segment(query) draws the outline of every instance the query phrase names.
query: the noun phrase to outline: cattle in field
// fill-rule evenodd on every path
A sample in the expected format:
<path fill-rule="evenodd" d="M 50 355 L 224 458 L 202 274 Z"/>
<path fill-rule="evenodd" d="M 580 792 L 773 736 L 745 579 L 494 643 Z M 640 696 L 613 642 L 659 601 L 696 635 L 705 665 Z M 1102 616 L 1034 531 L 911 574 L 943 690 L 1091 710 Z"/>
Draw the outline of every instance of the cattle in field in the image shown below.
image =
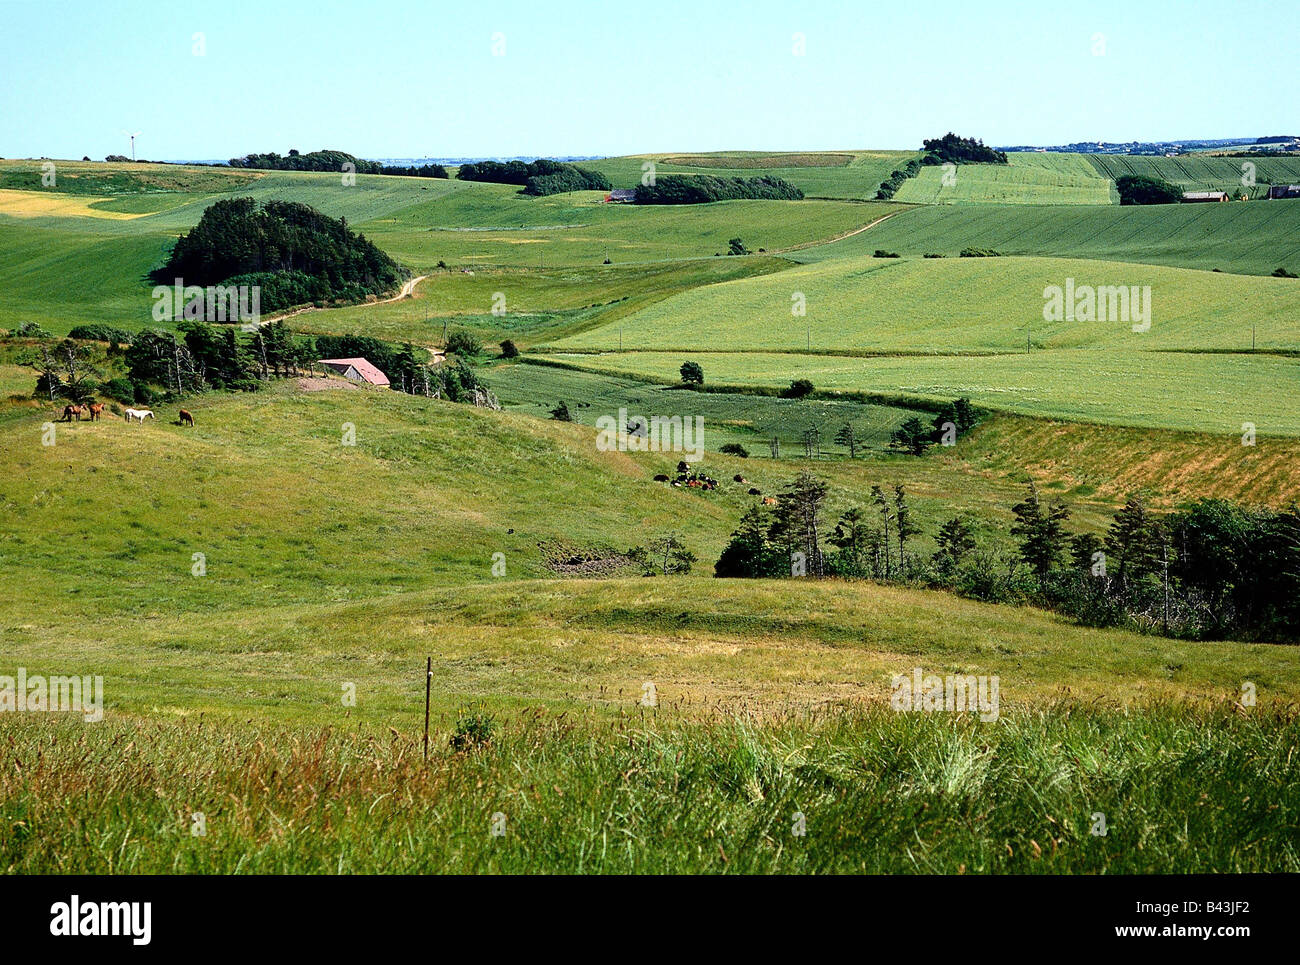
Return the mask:
<path fill-rule="evenodd" d="M 755 487 L 751 487 L 748 491 L 750 495 L 761 495 L 761 490 Z"/>
<path fill-rule="evenodd" d="M 762 504 L 766 506 L 774 506 L 778 505 L 778 501 L 776 497 L 767 496 L 762 498 Z"/>
<path fill-rule="evenodd" d="M 744 484 L 748 482 L 741 474 L 736 474 L 732 477 L 734 482 Z"/>
<path fill-rule="evenodd" d="M 656 474 L 654 477 L 654 481 L 659 482 L 665 482 L 669 481 L 669 476 L 665 474 Z"/>

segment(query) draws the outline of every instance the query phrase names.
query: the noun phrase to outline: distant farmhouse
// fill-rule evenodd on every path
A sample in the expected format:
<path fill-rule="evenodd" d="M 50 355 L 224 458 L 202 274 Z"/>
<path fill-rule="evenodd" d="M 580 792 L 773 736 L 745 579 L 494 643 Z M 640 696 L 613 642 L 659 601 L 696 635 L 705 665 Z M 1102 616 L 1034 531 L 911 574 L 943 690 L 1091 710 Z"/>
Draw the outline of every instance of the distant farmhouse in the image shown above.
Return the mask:
<path fill-rule="evenodd" d="M 1184 192 L 1182 198 L 1183 202 L 1226 202 L 1230 200 L 1228 193 L 1221 191 L 1192 191 L 1188 192 Z"/>
<path fill-rule="evenodd" d="M 604 202 L 623 203 L 631 203 L 635 202 L 636 194 L 636 189 L 614 189 L 609 192 L 604 199 Z"/>
<path fill-rule="evenodd" d="M 1268 195 L 1268 199 L 1300 199 L 1300 185 L 1270 185 Z"/>
<path fill-rule="evenodd" d="M 323 359 L 318 362 L 326 368 L 351 380 L 383 387 L 390 387 L 390 381 L 385 374 L 367 360 L 363 358 L 351 358 L 349 359 Z"/>

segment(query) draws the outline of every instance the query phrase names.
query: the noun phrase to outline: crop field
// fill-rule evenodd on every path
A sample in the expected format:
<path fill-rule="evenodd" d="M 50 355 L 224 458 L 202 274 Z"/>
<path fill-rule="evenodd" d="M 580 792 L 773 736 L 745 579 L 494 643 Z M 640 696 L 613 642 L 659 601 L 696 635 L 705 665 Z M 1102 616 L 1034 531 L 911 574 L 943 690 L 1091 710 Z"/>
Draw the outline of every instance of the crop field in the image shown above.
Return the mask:
<path fill-rule="evenodd" d="M 1280 266 L 1300 275 L 1300 205 L 1287 201 L 1149 206 L 935 205 L 915 207 L 895 215 L 869 231 L 830 244 L 790 253 L 791 260 L 810 261 L 872 254 L 877 248 L 917 257 L 931 252 L 953 257 L 966 247 L 987 248 L 1006 254 L 1055 256 L 1131 262 L 1247 274 L 1270 274 Z"/>
<path fill-rule="evenodd" d="M 1173 157 L 1089 154 L 1087 158 L 1101 176 L 1113 180 L 1126 174 L 1153 177 L 1173 183 L 1187 190 L 1223 190 L 1236 197 L 1244 193 L 1254 197 L 1267 192 L 1260 185 L 1300 183 L 1300 157 L 1223 157 L 1192 154 Z M 1254 183 L 1249 183 L 1248 164 L 1254 167 Z"/>
<path fill-rule="evenodd" d="M 1098 174 L 1078 155 L 1045 155 L 1012 153 L 1007 165 L 983 164 L 959 165 L 945 185 L 946 172 L 942 166 L 924 166 L 918 175 L 905 181 L 894 197 L 897 201 L 921 204 L 947 204 L 980 203 L 996 204 L 1101 205 L 1119 202 L 1112 180 Z M 1059 158 L 1056 163 L 1046 163 L 1042 158 Z"/>
<path fill-rule="evenodd" d="M 676 381 L 679 366 L 687 357 L 702 364 L 706 380 L 718 385 L 781 388 L 798 378 L 810 379 L 818 389 L 938 401 L 966 396 L 988 408 L 1020 414 L 1102 424 L 1241 435 L 1245 422 L 1256 426 L 1260 435 L 1300 436 L 1300 404 L 1295 396 L 1278 391 L 1278 386 L 1295 385 L 1300 377 L 1300 359 L 1268 355 L 1214 354 L 1070 349 L 987 356 L 844 357 L 787 353 L 737 352 L 632 352 L 585 355 L 561 353 L 555 357 L 593 371 Z"/>
<path fill-rule="evenodd" d="M 1027 341 L 1036 348 L 1109 348 L 1135 350 L 1300 350 L 1300 282 L 1290 279 L 1251 277 L 1117 262 L 1039 258 L 909 258 L 903 259 L 863 258 L 822 261 L 783 272 L 703 286 L 666 299 L 612 324 L 584 331 L 558 341 L 557 347 L 609 350 L 803 351 L 807 350 L 870 353 L 1024 352 Z M 1117 302 L 1113 320 L 1045 322 L 1045 290 L 1054 285 L 1064 291 L 1070 278 L 1074 289 L 1123 286 L 1128 317 L 1119 318 Z M 1150 330 L 1134 331 L 1145 295 L 1132 300 L 1132 289 L 1149 288 Z"/>

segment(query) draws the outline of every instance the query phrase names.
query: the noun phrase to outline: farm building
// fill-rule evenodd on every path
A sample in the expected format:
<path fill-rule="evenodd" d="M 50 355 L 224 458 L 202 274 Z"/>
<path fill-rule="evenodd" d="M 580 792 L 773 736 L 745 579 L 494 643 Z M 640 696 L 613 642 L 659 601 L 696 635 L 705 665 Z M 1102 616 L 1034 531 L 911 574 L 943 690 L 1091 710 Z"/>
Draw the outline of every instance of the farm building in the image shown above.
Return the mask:
<path fill-rule="evenodd" d="M 1183 202 L 1225 202 L 1229 201 L 1229 196 L 1226 192 L 1220 191 L 1191 191 L 1189 192 L 1184 192 L 1182 198 Z"/>
<path fill-rule="evenodd" d="M 1268 196 L 1269 200 L 1276 199 L 1300 199 L 1300 185 L 1270 185 Z"/>
<path fill-rule="evenodd" d="M 323 359 L 318 361 L 321 365 L 351 380 L 388 388 L 390 382 L 386 375 L 366 359 L 362 358 L 351 358 L 349 359 Z"/>
<path fill-rule="evenodd" d="M 635 201 L 636 193 L 636 189 L 614 189 L 609 192 L 604 199 L 605 202 L 626 203 L 631 203 Z"/>

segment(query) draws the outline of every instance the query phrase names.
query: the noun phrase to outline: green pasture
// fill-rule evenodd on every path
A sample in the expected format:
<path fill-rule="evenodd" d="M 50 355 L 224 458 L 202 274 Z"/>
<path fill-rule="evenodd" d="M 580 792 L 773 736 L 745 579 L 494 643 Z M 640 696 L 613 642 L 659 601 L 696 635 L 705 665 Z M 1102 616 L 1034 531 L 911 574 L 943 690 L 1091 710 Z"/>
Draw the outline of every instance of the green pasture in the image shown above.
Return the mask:
<path fill-rule="evenodd" d="M 1284 201 L 1146 206 L 1065 205 L 927 205 L 902 211 L 871 230 L 833 243 L 792 253 L 788 257 L 802 262 L 870 254 L 879 249 L 917 256 L 933 253 L 956 257 L 963 248 L 987 248 L 1006 254 L 1053 256 L 1142 263 L 1246 274 L 1270 274 L 1280 266 L 1300 275 L 1300 204 Z"/>
<path fill-rule="evenodd" d="M 845 357 L 757 352 L 639 352 L 588 354 L 559 354 L 555 357 L 590 370 L 657 379 L 677 379 L 679 365 L 688 357 L 702 364 L 707 382 L 733 386 L 786 387 L 793 379 L 808 378 L 821 390 L 889 395 L 940 401 L 964 396 L 993 409 L 1027 415 L 1101 424 L 1204 432 L 1215 435 L 1242 435 L 1244 422 L 1256 425 L 1257 436 L 1300 436 L 1300 405 L 1295 394 L 1280 388 L 1300 383 L 1300 359 L 1265 355 L 1168 353 L 1086 349 L 1065 349 L 982 356 Z"/>
<path fill-rule="evenodd" d="M 1129 263 L 1050 258 L 860 258 L 820 261 L 784 272 L 700 286 L 657 302 L 619 321 L 560 339 L 557 346 L 588 349 L 754 351 L 830 351 L 858 353 L 1024 352 L 1027 344 L 1037 348 L 1078 348 L 1300 351 L 1300 281 L 1244 276 Z M 1094 299 L 1094 312 L 1110 315 L 1096 320 L 1064 320 L 1064 298 L 1071 279 L 1076 305 L 1086 289 L 1102 293 L 1104 308 Z M 1061 289 L 1062 321 L 1043 319 L 1050 288 Z M 1149 289 L 1149 326 L 1141 332 L 1147 299 L 1144 290 Z"/>

